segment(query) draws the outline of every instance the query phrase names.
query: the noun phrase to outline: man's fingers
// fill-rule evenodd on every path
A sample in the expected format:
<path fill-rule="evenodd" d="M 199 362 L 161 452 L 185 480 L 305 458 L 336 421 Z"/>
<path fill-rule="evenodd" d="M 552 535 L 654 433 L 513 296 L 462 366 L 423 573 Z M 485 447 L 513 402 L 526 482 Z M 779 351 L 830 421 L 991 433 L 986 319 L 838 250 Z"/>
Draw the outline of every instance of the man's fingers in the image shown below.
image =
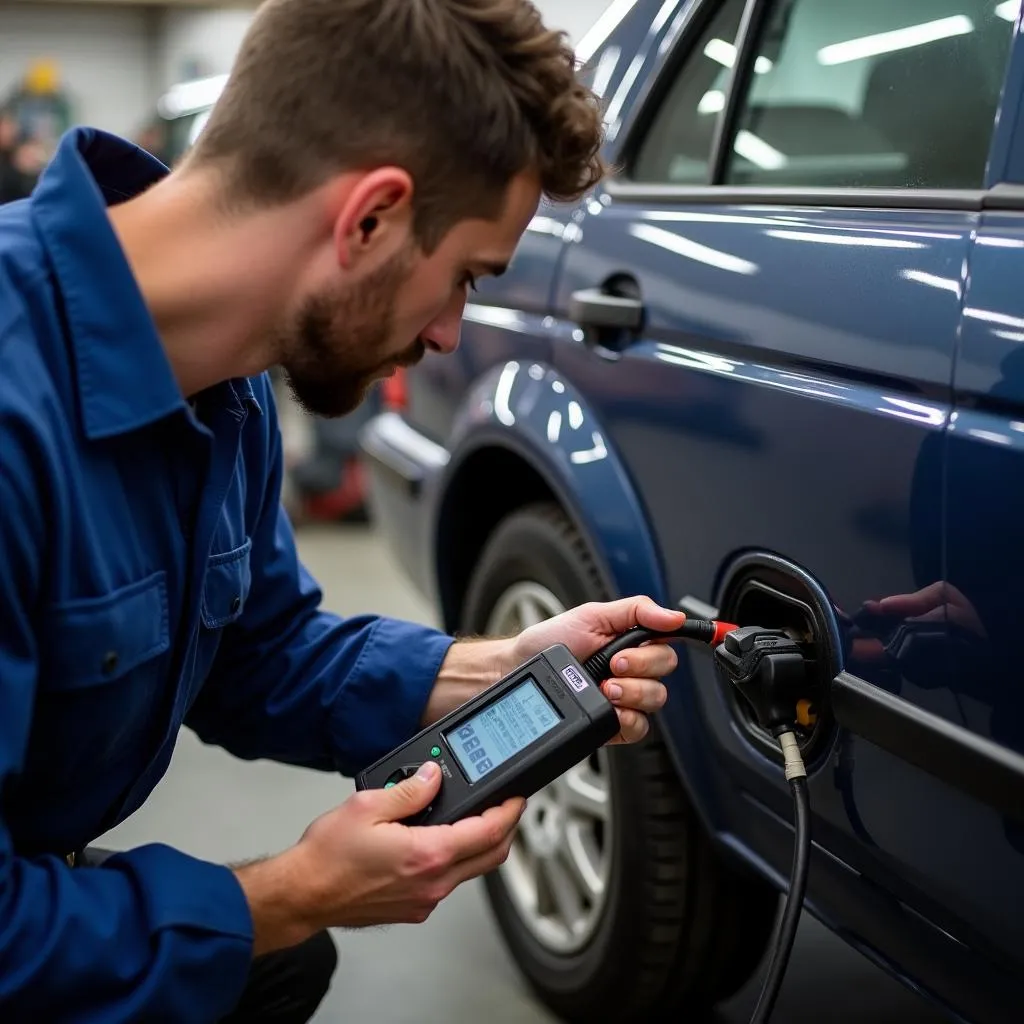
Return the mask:
<path fill-rule="evenodd" d="M 655 643 L 643 647 L 627 650 L 615 656 L 611 666 L 613 673 L 620 677 L 645 677 L 651 679 L 659 679 L 672 673 L 678 667 L 678 655 L 673 648 L 663 643 Z"/>
<path fill-rule="evenodd" d="M 501 842 L 474 856 L 457 862 L 444 876 L 443 889 L 448 893 L 465 882 L 489 873 L 499 867 L 507 858 L 515 833 L 513 829 L 502 838 Z"/>
<path fill-rule="evenodd" d="M 429 761 L 422 765 L 416 775 L 402 781 L 390 789 L 371 791 L 377 820 L 381 822 L 396 822 L 419 812 L 427 808 L 439 790 L 442 772 L 436 763 Z"/>
<path fill-rule="evenodd" d="M 922 615 L 934 608 L 946 602 L 945 582 L 937 581 L 914 593 L 910 594 L 888 596 L 878 601 L 877 605 L 884 614 L 909 617 Z"/>
<path fill-rule="evenodd" d="M 525 808 L 525 801 L 520 798 L 513 798 L 496 807 L 489 809 L 482 814 L 461 820 L 450 826 L 442 826 L 445 834 L 441 840 L 446 848 L 451 864 L 457 864 L 472 860 L 500 845 L 513 833 Z"/>
<path fill-rule="evenodd" d="M 610 745 L 633 743 L 638 742 L 646 736 L 649 730 L 649 722 L 646 716 L 631 709 L 617 709 L 620 727 L 620 733 L 612 740 Z"/>
<path fill-rule="evenodd" d="M 666 687 L 657 681 L 646 679 L 632 679 L 618 679 L 602 684 L 602 690 L 609 701 L 621 709 L 632 709 L 647 713 L 655 713 L 665 705 L 668 695 Z"/>
<path fill-rule="evenodd" d="M 685 613 L 663 608 L 647 596 L 639 596 L 620 599 L 600 606 L 606 618 L 608 633 L 620 634 L 637 625 L 661 631 L 667 631 L 678 628 L 685 620 Z"/>

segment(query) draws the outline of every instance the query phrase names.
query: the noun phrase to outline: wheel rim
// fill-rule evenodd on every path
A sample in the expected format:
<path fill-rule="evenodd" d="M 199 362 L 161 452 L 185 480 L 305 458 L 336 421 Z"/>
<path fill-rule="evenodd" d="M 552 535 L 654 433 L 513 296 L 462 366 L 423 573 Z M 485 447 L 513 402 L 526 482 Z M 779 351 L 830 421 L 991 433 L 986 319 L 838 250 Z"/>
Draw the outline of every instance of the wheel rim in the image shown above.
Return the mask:
<path fill-rule="evenodd" d="M 585 946 L 597 927 L 607 897 L 611 863 L 612 807 L 606 750 L 602 749 L 529 799 L 510 852 L 499 873 L 517 913 L 536 939 L 552 953 L 570 954 Z M 566 610 L 556 594 L 533 580 L 515 583 L 498 598 L 485 629 L 489 635 L 509 635 Z"/>

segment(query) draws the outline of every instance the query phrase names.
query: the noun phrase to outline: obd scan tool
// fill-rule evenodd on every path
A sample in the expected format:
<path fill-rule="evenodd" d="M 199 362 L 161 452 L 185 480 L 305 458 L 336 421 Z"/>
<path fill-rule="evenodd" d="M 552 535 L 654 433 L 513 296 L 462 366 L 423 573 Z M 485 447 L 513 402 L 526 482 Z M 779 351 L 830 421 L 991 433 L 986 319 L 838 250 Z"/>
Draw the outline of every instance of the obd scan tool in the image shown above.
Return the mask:
<path fill-rule="evenodd" d="M 680 629 L 666 634 L 635 626 L 581 664 L 563 644 L 549 648 L 357 775 L 356 789 L 387 788 L 413 775 L 425 760 L 435 760 L 442 770 L 442 786 L 433 804 L 404 824 L 429 825 L 449 824 L 498 805 L 510 797 L 530 797 L 613 738 L 620 728 L 615 708 L 598 688 L 610 674 L 611 659 L 620 651 L 655 638 L 690 639 L 713 644 L 734 626 L 689 618 Z"/>

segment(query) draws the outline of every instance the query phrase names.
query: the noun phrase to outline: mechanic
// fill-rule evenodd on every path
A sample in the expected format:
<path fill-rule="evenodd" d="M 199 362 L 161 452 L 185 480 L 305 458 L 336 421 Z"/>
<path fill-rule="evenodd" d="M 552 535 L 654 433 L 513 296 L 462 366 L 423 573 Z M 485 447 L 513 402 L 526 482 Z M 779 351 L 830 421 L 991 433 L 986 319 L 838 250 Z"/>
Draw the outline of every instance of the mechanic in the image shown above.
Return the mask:
<path fill-rule="evenodd" d="M 429 628 L 371 615 L 340 618 L 321 609 L 318 585 L 301 563 L 280 501 L 283 451 L 267 369 L 279 365 L 306 411 L 332 418 L 353 410 L 373 382 L 431 352 L 454 352 L 467 291 L 477 277 L 506 267 L 542 196 L 579 198 L 602 177 L 600 106 L 576 78 L 572 53 L 526 0 L 271 0 L 258 9 L 222 98 L 192 152 L 172 172 L 127 141 L 84 127 L 68 132 L 33 195 L 0 211 L 0 1018 L 7 1022 L 305 1021 L 314 1013 L 336 968 L 329 928 L 422 921 L 454 887 L 501 864 L 524 806 L 516 800 L 451 827 L 409 828 L 396 823 L 428 805 L 440 786 L 436 768 L 389 790 L 359 793 L 318 819 L 285 851 L 238 866 L 210 864 L 158 842 L 101 858 L 89 846 L 142 805 L 166 770 L 181 725 L 234 754 L 351 775 L 543 648 L 563 641 L 582 659 L 634 624 L 673 629 L 683 618 L 643 596 L 578 607 L 510 638 L 456 639 Z M 620 742 L 640 741 L 667 695 L 660 679 L 677 665 L 671 647 L 654 645 L 625 652 L 602 687 L 620 711 Z"/>

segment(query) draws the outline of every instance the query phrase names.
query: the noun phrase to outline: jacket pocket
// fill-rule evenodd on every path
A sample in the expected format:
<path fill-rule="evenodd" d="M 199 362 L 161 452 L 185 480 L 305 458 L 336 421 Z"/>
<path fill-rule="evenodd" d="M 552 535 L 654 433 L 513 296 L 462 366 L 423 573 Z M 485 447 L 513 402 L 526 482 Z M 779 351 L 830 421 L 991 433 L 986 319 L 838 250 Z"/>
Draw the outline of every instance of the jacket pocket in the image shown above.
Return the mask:
<path fill-rule="evenodd" d="M 100 597 L 76 599 L 51 606 L 47 613 L 46 639 L 41 656 L 43 690 L 57 690 L 87 688 L 111 683 L 123 678 L 144 663 L 167 651 L 170 643 L 165 572 L 159 571 L 144 579 L 117 589 Z"/>
<path fill-rule="evenodd" d="M 166 575 L 162 571 L 98 597 L 81 598 L 53 604 L 45 611 L 40 639 L 40 678 L 26 763 L 32 775 L 64 790 L 80 784 L 83 776 L 89 776 L 116 762 L 140 757 L 168 686 L 167 665 L 170 640 Z"/>
<path fill-rule="evenodd" d="M 220 629 L 235 621 L 243 614 L 251 585 L 251 568 L 250 563 L 251 539 L 247 539 L 242 545 L 228 552 L 212 555 L 208 560 L 201 607 L 202 623 L 208 630 Z"/>

